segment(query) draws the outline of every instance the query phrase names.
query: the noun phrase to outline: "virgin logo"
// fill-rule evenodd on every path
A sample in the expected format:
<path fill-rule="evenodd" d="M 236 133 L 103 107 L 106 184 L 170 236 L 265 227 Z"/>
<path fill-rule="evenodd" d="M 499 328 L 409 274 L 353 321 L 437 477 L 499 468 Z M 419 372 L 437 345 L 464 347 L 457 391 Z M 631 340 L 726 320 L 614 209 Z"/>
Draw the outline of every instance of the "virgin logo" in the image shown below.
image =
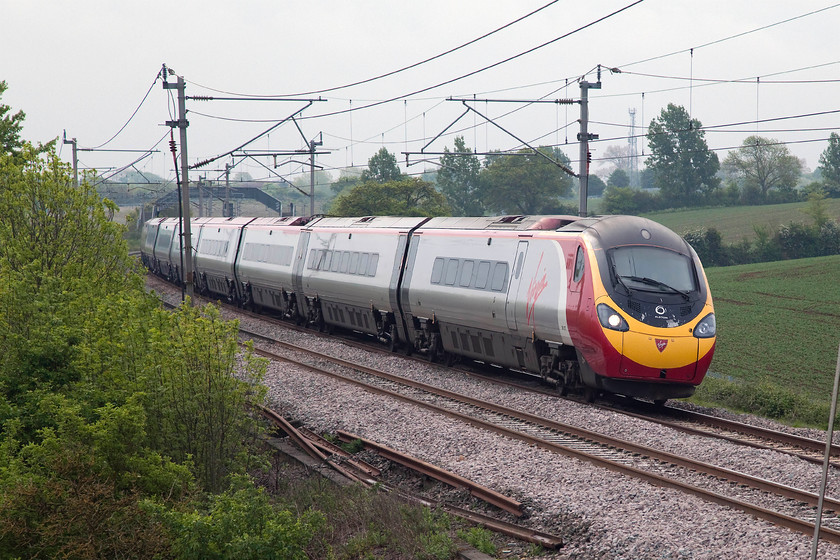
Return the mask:
<path fill-rule="evenodd" d="M 664 351 L 667 346 L 669 340 L 665 339 L 655 339 L 656 344 L 657 348 L 660 352 L 660 353 Z"/>

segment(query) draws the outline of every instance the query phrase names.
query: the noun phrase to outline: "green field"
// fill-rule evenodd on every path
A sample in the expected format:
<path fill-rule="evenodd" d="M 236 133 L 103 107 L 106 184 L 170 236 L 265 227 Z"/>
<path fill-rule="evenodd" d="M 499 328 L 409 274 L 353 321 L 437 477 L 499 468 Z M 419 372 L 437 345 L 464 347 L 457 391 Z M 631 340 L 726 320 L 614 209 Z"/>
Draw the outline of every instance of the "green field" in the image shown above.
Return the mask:
<path fill-rule="evenodd" d="M 840 335 L 840 256 L 826 257 L 706 269 L 714 300 L 718 327 L 716 352 L 705 388 L 697 396 L 709 402 L 750 409 L 794 422 L 816 423 L 830 403 Z"/>
<path fill-rule="evenodd" d="M 713 227 L 719 231 L 724 242 L 728 244 L 737 243 L 744 239 L 755 240 L 755 226 L 764 227 L 771 234 L 781 226 L 793 222 L 808 224 L 814 223 L 808 212 L 809 202 L 794 203 L 760 206 L 747 206 L 676 210 L 645 214 L 644 216 L 662 224 L 680 234 L 690 231 Z M 840 199 L 825 199 L 825 205 L 828 217 L 840 221 Z"/>

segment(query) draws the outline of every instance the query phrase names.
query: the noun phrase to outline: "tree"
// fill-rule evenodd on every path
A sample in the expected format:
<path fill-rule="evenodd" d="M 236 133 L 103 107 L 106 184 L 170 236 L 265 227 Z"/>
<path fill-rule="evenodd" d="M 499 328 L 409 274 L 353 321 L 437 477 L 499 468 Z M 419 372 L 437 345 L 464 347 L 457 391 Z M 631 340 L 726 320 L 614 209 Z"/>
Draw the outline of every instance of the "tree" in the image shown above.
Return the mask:
<path fill-rule="evenodd" d="M 825 186 L 825 190 L 828 195 L 834 197 L 840 197 L 840 135 L 832 131 L 829 138 L 828 146 L 820 156 L 819 161 L 820 165 L 819 167 Z"/>
<path fill-rule="evenodd" d="M 25 113 L 21 110 L 14 114 L 10 114 L 11 108 L 10 106 L 0 103 L 0 147 L 2 147 L 2 151 L 0 155 L 15 153 L 22 148 L 22 142 L 20 138 L 20 132 L 22 128 L 25 117 Z M 0 99 L 4 93 L 8 88 L 6 81 L 0 81 Z"/>
<path fill-rule="evenodd" d="M 720 166 L 717 155 L 709 149 L 704 138 L 705 134 L 699 120 L 691 118 L 684 107 L 670 104 L 661 113 L 659 117 L 651 121 L 647 137 L 651 153 L 645 164 L 654 171 L 654 185 L 660 189 L 660 194 L 667 204 L 691 206 L 700 204 L 719 187 L 720 179 L 715 176 Z"/>
<path fill-rule="evenodd" d="M 622 169 L 616 168 L 610 175 L 607 181 L 608 185 L 621 188 L 625 188 L 630 186 L 630 179 L 628 174 Z"/>
<path fill-rule="evenodd" d="M 368 160 L 368 168 L 362 172 L 361 179 L 363 182 L 372 181 L 382 183 L 399 180 L 404 177 L 397 166 L 395 154 L 390 153 L 384 146 Z"/>
<path fill-rule="evenodd" d="M 441 167 L 437 175 L 437 183 L 441 191 L 447 199 L 454 215 L 465 216 L 479 216 L 484 214 L 484 206 L 481 195 L 479 182 L 480 164 L 478 159 L 465 144 L 463 136 L 457 136 L 454 142 L 454 153 L 450 153 L 448 148 L 444 147 L 444 155 L 440 158 Z"/>
<path fill-rule="evenodd" d="M 370 216 L 381 215 L 404 216 L 434 216 L 451 215 L 450 208 L 444 196 L 430 184 L 417 178 L 410 177 L 383 183 L 369 181 L 355 187 L 335 199 L 330 209 L 331 214 L 341 216 Z"/>
<path fill-rule="evenodd" d="M 755 188 L 759 191 L 761 199 L 767 200 L 769 191 L 775 188 L 794 187 L 802 173 L 803 161 L 791 154 L 787 147 L 774 139 L 754 135 L 746 138 L 738 149 L 734 150 L 727 155 L 723 163 L 724 168 L 730 170 L 744 182 L 745 187 Z"/>
<path fill-rule="evenodd" d="M 607 186 L 604 182 L 599 176 L 591 173 L 588 177 L 587 191 L 589 196 L 595 196 L 595 197 L 603 195 L 607 187 Z"/>
<path fill-rule="evenodd" d="M 516 155 L 499 155 L 488 158 L 485 168 L 481 171 L 483 198 L 488 209 L 493 212 L 527 214 L 538 214 L 558 205 L 559 199 L 571 189 L 572 183 L 571 176 L 541 155 L 536 154 L 528 149 L 523 149 Z M 561 150 L 541 147 L 540 152 L 568 166 L 569 160 Z"/>
<path fill-rule="evenodd" d="M 614 170 L 624 170 L 629 176 L 631 169 L 631 158 L 635 156 L 631 152 L 631 147 L 627 144 L 611 145 L 606 148 L 601 159 L 604 166 L 614 165 Z"/>

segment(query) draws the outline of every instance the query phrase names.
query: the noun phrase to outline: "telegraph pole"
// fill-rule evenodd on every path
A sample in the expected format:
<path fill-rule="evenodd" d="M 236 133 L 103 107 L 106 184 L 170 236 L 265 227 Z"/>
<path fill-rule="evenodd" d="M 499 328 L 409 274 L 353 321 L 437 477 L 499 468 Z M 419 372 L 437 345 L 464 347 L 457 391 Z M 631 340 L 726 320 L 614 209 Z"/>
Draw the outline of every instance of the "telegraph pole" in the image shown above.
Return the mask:
<path fill-rule="evenodd" d="M 587 215 L 588 184 L 589 166 L 591 162 L 591 153 L 589 150 L 589 140 L 598 139 L 599 135 L 588 133 L 588 89 L 601 89 L 600 72 L 600 65 L 598 68 L 598 81 L 595 83 L 590 83 L 584 80 L 580 82 L 581 97 L 580 104 L 581 115 L 580 120 L 580 131 L 577 137 L 580 146 L 579 157 L 579 189 L 580 193 L 579 214 L 582 218 Z"/>
<path fill-rule="evenodd" d="M 194 294 L 194 285 L 190 217 L 189 172 L 187 149 L 187 128 L 189 123 L 186 118 L 185 95 L 185 82 L 182 76 L 177 76 L 177 82 L 173 84 L 167 82 L 168 69 L 163 65 L 163 89 L 176 89 L 178 94 L 178 121 L 166 121 L 166 125 L 172 128 L 179 127 L 181 150 L 181 196 L 182 200 L 181 233 L 183 242 L 184 266 L 184 277 L 186 292 L 192 302 Z"/>

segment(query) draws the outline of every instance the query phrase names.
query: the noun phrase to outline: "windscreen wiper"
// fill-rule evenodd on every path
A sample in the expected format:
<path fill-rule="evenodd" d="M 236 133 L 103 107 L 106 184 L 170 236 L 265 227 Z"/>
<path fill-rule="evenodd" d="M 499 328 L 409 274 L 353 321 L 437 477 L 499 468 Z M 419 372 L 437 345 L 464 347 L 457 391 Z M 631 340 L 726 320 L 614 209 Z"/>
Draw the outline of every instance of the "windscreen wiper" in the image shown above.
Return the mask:
<path fill-rule="evenodd" d="M 631 276 L 623 276 L 624 278 L 647 285 L 654 286 L 666 289 L 683 296 L 686 300 L 690 300 L 690 294 L 687 292 L 673 287 L 664 282 L 647 277 Z M 618 277 L 622 279 L 622 275 Z"/>

